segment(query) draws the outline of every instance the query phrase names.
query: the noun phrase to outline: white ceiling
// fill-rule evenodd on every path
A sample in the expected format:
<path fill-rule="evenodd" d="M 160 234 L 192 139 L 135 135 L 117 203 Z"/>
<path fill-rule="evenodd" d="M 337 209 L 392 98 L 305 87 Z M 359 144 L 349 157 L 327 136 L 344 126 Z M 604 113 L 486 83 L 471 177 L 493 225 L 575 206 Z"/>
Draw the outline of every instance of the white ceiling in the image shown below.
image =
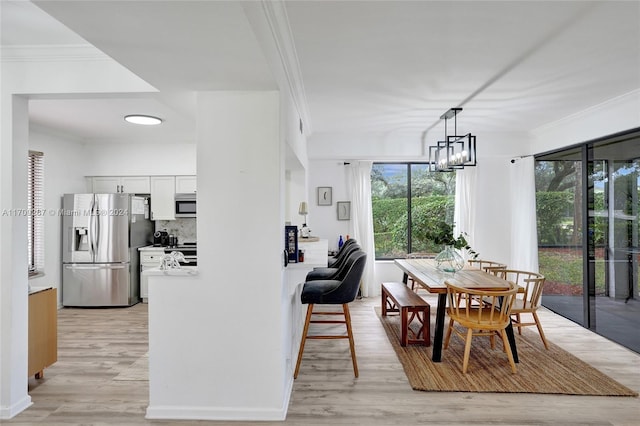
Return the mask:
<path fill-rule="evenodd" d="M 478 135 L 492 131 L 528 131 L 640 88 L 640 2 L 522 1 L 289 1 L 284 3 L 303 87 L 308 128 L 314 133 L 370 133 L 419 135 L 428 128 L 439 126 L 439 116 L 450 107 L 463 106 L 457 126 Z M 158 89 L 158 95 L 63 100 L 39 99 L 31 102 L 32 120 L 38 125 L 50 127 L 89 142 L 142 140 L 147 137 L 122 124 L 121 116 L 134 110 L 162 115 L 168 120 L 158 131 L 169 140 L 194 141 L 193 92 L 199 90 L 234 89 L 257 90 L 276 89 L 276 80 L 255 31 L 246 15 L 246 3 L 230 1 L 90 1 L 37 1 L 37 5 L 74 30 L 75 34 L 28 2 L 2 2 L 2 45 L 79 44 L 86 40 Z M 79 116 L 84 124 L 73 124 Z"/>

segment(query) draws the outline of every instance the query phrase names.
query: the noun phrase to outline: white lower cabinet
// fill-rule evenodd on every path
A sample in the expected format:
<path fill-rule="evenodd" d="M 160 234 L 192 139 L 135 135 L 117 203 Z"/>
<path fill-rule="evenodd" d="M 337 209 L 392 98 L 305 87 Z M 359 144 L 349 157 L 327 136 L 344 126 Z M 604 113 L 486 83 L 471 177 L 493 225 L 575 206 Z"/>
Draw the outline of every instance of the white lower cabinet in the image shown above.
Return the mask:
<path fill-rule="evenodd" d="M 154 248 L 156 247 L 147 247 L 140 249 L 140 296 L 143 303 L 147 303 L 148 299 L 148 277 L 141 273 L 145 270 L 159 267 L 165 253 L 162 247 Z"/>

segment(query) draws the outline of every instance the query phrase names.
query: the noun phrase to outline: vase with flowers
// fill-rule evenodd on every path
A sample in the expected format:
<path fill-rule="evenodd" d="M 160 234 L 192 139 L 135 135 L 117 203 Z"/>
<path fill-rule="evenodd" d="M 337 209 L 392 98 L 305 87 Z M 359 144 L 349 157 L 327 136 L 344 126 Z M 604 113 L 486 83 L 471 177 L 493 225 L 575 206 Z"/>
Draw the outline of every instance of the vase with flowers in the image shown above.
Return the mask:
<path fill-rule="evenodd" d="M 464 267 L 465 261 L 459 251 L 464 249 L 468 256 L 474 259 L 478 257 L 478 253 L 471 248 L 466 239 L 466 233 L 462 232 L 456 237 L 454 237 L 453 230 L 453 225 L 443 221 L 434 221 L 428 227 L 425 237 L 436 244 L 444 246 L 444 248 L 435 258 L 439 270 L 446 272 L 456 272 L 460 270 Z"/>

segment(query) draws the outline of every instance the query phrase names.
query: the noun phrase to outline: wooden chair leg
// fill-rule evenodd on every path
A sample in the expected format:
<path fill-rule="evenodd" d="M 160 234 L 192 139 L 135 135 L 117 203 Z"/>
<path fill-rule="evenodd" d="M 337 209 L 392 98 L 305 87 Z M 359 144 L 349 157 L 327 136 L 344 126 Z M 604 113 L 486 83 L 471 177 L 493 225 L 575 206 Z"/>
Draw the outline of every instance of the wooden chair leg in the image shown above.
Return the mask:
<path fill-rule="evenodd" d="M 352 331 L 350 313 L 349 309 L 348 304 L 343 304 L 343 308 L 345 319 L 349 341 L 350 349 L 355 377 L 357 378 L 359 375 L 357 364 L 355 349 L 354 340 Z"/>
<path fill-rule="evenodd" d="M 506 353 L 510 364 L 511 366 L 512 373 L 516 374 L 516 367 L 510 346 L 506 333 L 506 329 L 502 329 L 501 332 L 504 348 L 506 349 Z"/>
<path fill-rule="evenodd" d="M 310 322 L 313 311 L 313 304 L 309 304 L 308 306 L 303 333 L 301 339 L 298 357 L 294 373 L 294 379 L 296 379 L 298 375 L 305 345 L 306 340 L 308 332 Z"/>
<path fill-rule="evenodd" d="M 541 324 L 536 312 L 532 312 L 534 320 L 538 329 L 539 333 L 544 345 L 548 351 L 549 347 L 544 334 Z"/>
<path fill-rule="evenodd" d="M 472 341 L 473 335 L 473 331 L 470 327 L 467 331 L 467 335 L 465 343 L 465 347 L 463 361 L 463 374 L 466 374 L 468 366 Z"/>
<path fill-rule="evenodd" d="M 446 350 L 448 347 L 450 340 L 451 335 L 453 328 L 453 320 L 450 320 L 449 323 L 447 330 L 447 333 L 444 341 L 443 348 L 444 349 Z"/>

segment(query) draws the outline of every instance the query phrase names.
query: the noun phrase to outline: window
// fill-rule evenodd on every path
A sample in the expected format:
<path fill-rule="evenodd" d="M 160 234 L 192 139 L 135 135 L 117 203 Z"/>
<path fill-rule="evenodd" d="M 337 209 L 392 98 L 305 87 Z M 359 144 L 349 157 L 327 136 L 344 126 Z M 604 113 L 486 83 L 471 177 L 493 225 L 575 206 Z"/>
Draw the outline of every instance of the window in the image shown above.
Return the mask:
<path fill-rule="evenodd" d="M 435 221 L 445 221 L 453 225 L 455 190 L 455 172 L 430 172 L 428 163 L 374 163 L 371 174 L 372 207 L 373 215 L 376 259 L 388 259 L 404 257 L 411 252 L 439 252 L 443 248 L 427 240 L 424 235 L 428 226 Z"/>
<path fill-rule="evenodd" d="M 28 266 L 29 276 L 32 276 L 44 273 L 44 218 L 42 214 L 44 210 L 44 160 L 43 153 L 34 151 L 29 151 L 28 160 L 28 203 L 27 207 L 28 211 L 27 217 L 28 223 Z"/>

